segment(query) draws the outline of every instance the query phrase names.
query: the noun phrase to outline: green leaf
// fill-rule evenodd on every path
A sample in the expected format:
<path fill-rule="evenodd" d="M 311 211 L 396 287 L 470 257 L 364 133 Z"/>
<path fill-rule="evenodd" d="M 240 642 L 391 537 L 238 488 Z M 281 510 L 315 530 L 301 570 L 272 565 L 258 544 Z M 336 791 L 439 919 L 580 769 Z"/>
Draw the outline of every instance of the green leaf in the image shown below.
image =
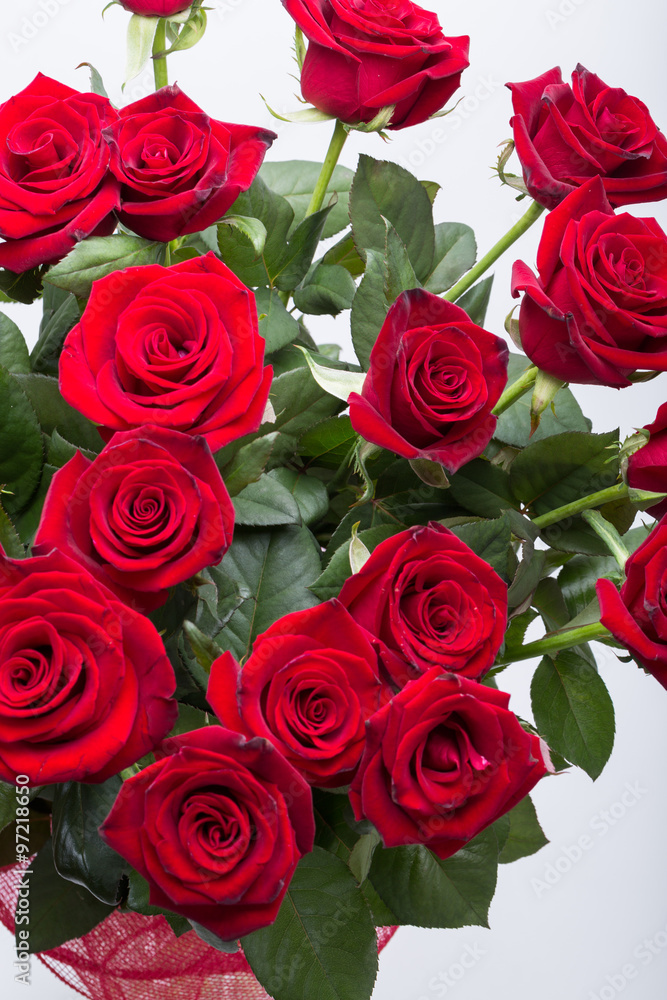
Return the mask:
<path fill-rule="evenodd" d="M 302 472 L 282 467 L 272 470 L 267 477 L 278 482 L 291 493 L 295 500 L 303 523 L 307 525 L 316 523 L 326 515 L 329 507 L 329 498 L 326 488 L 321 480 Z"/>
<path fill-rule="evenodd" d="M 440 223 L 435 226 L 435 239 L 434 266 L 424 285 L 427 290 L 436 294 L 449 290 L 475 263 L 477 250 L 474 232 L 469 226 L 459 223 Z"/>
<path fill-rule="evenodd" d="M 228 226 L 233 226 L 240 230 L 248 239 L 252 245 L 255 251 L 255 257 L 258 258 L 262 255 L 266 242 L 267 234 L 266 228 L 261 220 L 249 217 L 234 215 L 225 215 L 219 224 L 219 227 Z"/>
<path fill-rule="evenodd" d="M 231 461 L 224 465 L 220 471 L 231 498 L 237 495 L 245 486 L 258 480 L 264 471 L 273 449 L 279 433 L 275 432 L 258 438 L 241 447 L 236 453 Z"/>
<path fill-rule="evenodd" d="M 93 785 L 68 782 L 56 786 L 53 804 L 53 856 L 56 869 L 61 876 L 88 889 L 96 898 L 109 905 L 115 905 L 121 899 L 120 882 L 130 867 L 124 859 L 105 843 L 99 835 L 98 828 L 110 812 L 122 784 L 121 777 L 115 776 L 100 784 Z"/>
<path fill-rule="evenodd" d="M 254 248 L 249 238 L 236 227 L 218 226 L 218 247 L 222 260 L 236 273 L 243 283 L 251 287 L 271 284 L 270 274 L 274 273 L 285 253 L 288 235 L 294 216 L 294 212 L 288 201 L 271 191 L 259 175 L 248 190 L 240 195 L 230 210 L 233 215 L 258 219 L 263 224 L 268 236 L 261 259 L 257 260 Z"/>
<path fill-rule="evenodd" d="M 457 928 L 471 925 L 488 926 L 488 909 L 496 887 L 498 856 L 497 839 L 492 829 L 486 829 L 450 858 L 442 861 L 423 846 L 410 846 L 375 850 L 368 879 L 395 915 L 400 923 L 423 927 Z"/>
<path fill-rule="evenodd" d="M 299 439 L 306 430 L 343 408 L 340 401 L 326 392 L 316 383 L 307 367 L 301 367 L 275 377 L 271 386 L 270 398 L 276 413 L 276 422 L 267 429 L 276 430 Z"/>
<path fill-rule="evenodd" d="M 567 432 L 528 445 L 515 459 L 510 469 L 510 484 L 515 497 L 538 514 L 543 514 L 615 483 L 618 472 L 618 430 L 602 434 Z"/>
<path fill-rule="evenodd" d="M 297 322 L 288 312 L 276 291 L 261 286 L 255 293 L 258 315 L 263 316 L 259 321 L 259 331 L 265 340 L 265 354 L 268 355 L 296 341 L 299 337 L 300 330 Z"/>
<path fill-rule="evenodd" d="M 510 547 L 511 531 L 509 519 L 504 515 L 497 519 L 480 521 L 455 527 L 451 530 L 481 558 L 487 562 L 505 581 L 509 583 L 508 564 L 508 551 Z"/>
<path fill-rule="evenodd" d="M 65 402 L 60 393 L 57 378 L 38 374 L 15 374 L 12 379 L 26 395 L 32 406 L 43 431 L 51 435 L 55 429 L 68 441 L 75 445 L 97 453 L 102 449 L 103 442 L 94 424 Z"/>
<path fill-rule="evenodd" d="M 418 287 L 418 282 L 409 259 L 407 250 L 394 228 L 386 224 L 384 245 L 381 250 L 371 249 L 366 251 L 366 270 L 353 300 L 350 320 L 353 344 L 360 363 L 364 368 L 368 368 L 370 355 L 388 311 L 402 292 Z"/>
<path fill-rule="evenodd" d="M 618 566 L 615 559 L 610 556 L 593 557 L 576 555 L 563 568 L 559 574 L 558 581 L 568 613 L 568 621 L 576 617 L 588 607 L 596 596 L 595 584 L 600 577 L 609 577 L 615 575 L 618 571 Z"/>
<path fill-rule="evenodd" d="M 349 544 L 343 543 L 336 550 L 323 572 L 311 583 L 310 590 L 323 601 L 337 597 L 345 580 L 352 575 L 349 556 Z M 371 552 L 382 541 L 401 531 L 404 525 L 394 522 L 358 532 L 357 536 Z"/>
<path fill-rule="evenodd" d="M 275 923 L 242 939 L 242 948 L 255 975 L 274 1000 L 370 1000 L 377 971 L 377 942 L 369 909 L 351 873 L 343 861 L 317 847 L 300 860 Z"/>
<path fill-rule="evenodd" d="M 238 950 L 238 941 L 224 941 L 209 929 L 204 927 L 193 920 L 187 921 L 200 939 L 213 948 L 224 953 L 236 953 Z"/>
<path fill-rule="evenodd" d="M 29 400 L 16 381 L 17 377 L 0 368 L 0 485 L 7 491 L 2 497 L 7 512 L 11 515 L 19 512 L 26 507 L 39 484 L 44 460 L 42 436 L 37 418 Z"/>
<path fill-rule="evenodd" d="M 17 790 L 15 786 L 4 781 L 0 781 L 0 831 L 4 829 L 16 819 L 16 804 Z"/>
<path fill-rule="evenodd" d="M 103 903 L 82 886 L 61 877 L 54 866 L 52 843 L 50 839 L 35 857 L 30 866 L 32 874 L 28 876 L 30 888 L 28 920 L 26 920 L 19 901 L 16 918 L 17 931 L 21 928 L 29 930 L 29 952 L 34 953 L 52 949 L 74 938 L 82 937 L 108 916 L 115 909 Z M 23 943 L 20 950 L 27 949 Z"/>
<path fill-rule="evenodd" d="M 323 255 L 321 262 L 326 265 L 339 265 L 343 267 L 350 273 L 353 278 L 360 276 L 364 272 L 365 266 L 365 262 L 355 247 L 351 232 L 348 232 L 331 248 Z"/>
<path fill-rule="evenodd" d="M 473 286 L 463 295 L 456 300 L 456 305 L 465 310 L 472 322 L 480 326 L 484 326 L 486 315 L 491 293 L 494 277 L 492 275 L 483 279 Z"/>
<path fill-rule="evenodd" d="M 138 76 L 150 58 L 159 18 L 155 17 L 137 14 L 132 14 L 128 25 L 127 34 L 126 64 L 124 73 L 122 89 L 131 80 Z"/>
<path fill-rule="evenodd" d="M 303 353 L 313 377 L 317 383 L 324 391 L 346 403 L 351 392 L 361 393 L 367 373 L 352 372 L 342 369 L 331 368 L 318 364 L 304 348 L 298 347 Z"/>
<path fill-rule="evenodd" d="M 281 483 L 263 473 L 258 480 L 249 484 L 234 497 L 235 524 L 241 526 L 264 527 L 302 523 L 299 508 L 290 490 L 285 488 Z"/>
<path fill-rule="evenodd" d="M 38 339 L 30 355 L 30 363 L 32 370 L 38 373 L 58 376 L 59 357 L 66 335 L 80 319 L 80 311 L 76 296 L 47 283 L 43 297 L 43 313 Z"/>
<path fill-rule="evenodd" d="M 307 314 L 336 316 L 342 311 L 351 308 L 356 291 L 355 281 L 347 270 L 340 265 L 331 265 L 319 264 L 314 267 L 300 287 L 295 290 L 294 302 L 298 309 Z"/>
<path fill-rule="evenodd" d="M 97 69 L 90 62 L 82 62 L 76 67 L 77 69 L 87 67 L 90 72 L 90 92 L 106 98 L 108 97 L 101 75 Z"/>
<path fill-rule="evenodd" d="M 200 666 L 209 674 L 212 663 L 222 654 L 223 650 L 211 639 L 200 630 L 193 622 L 187 620 L 183 622 L 183 632 Z"/>
<path fill-rule="evenodd" d="M 36 268 L 18 274 L 8 270 L 0 268 L 0 295 L 3 301 L 14 301 L 29 304 L 39 297 L 42 288 L 43 268 Z"/>
<path fill-rule="evenodd" d="M 1 504 L 0 505 L 0 545 L 5 554 L 10 558 L 20 559 L 25 557 L 25 550 L 16 528 L 11 521 Z"/>
<path fill-rule="evenodd" d="M 434 258 L 435 236 L 431 202 L 422 185 L 410 172 L 392 162 L 376 160 L 362 153 L 350 192 L 350 213 L 354 242 L 357 248 L 366 251 L 373 250 L 381 254 L 385 251 L 387 222 L 393 227 L 407 251 L 407 255 L 417 278 L 422 281 L 430 274 Z"/>
<path fill-rule="evenodd" d="M 259 174 L 270 189 L 287 200 L 293 209 L 295 224 L 299 224 L 304 218 L 321 171 L 321 164 L 317 162 L 298 160 L 292 161 L 264 162 Z M 322 204 L 328 205 L 332 198 L 337 195 L 337 200 L 327 220 L 323 233 L 323 238 L 331 237 L 348 225 L 348 214 L 349 192 L 354 176 L 354 172 L 344 166 L 336 165 Z"/>
<path fill-rule="evenodd" d="M 131 267 L 158 263 L 165 245 L 125 234 L 116 234 L 106 237 L 91 237 L 78 243 L 64 259 L 49 269 L 43 280 L 82 298 L 87 298 L 90 293 L 93 281 L 115 272 Z M 118 283 L 116 290 L 123 288 L 123 275 L 119 273 L 115 279 Z M 109 287 L 111 292 L 115 290 L 112 282 Z"/>
<path fill-rule="evenodd" d="M 148 882 L 135 870 L 130 870 L 127 905 L 130 909 L 142 914 L 151 916 L 163 914 L 178 937 L 192 929 L 190 922 L 186 918 L 159 907 L 151 905 L 149 901 L 150 889 Z"/>
<path fill-rule="evenodd" d="M 533 802 L 529 796 L 525 796 L 507 815 L 509 822 L 509 834 L 499 856 L 499 863 L 506 864 L 534 854 L 549 843 L 539 823 Z"/>
<path fill-rule="evenodd" d="M 519 449 L 548 437 L 568 431 L 590 431 L 591 423 L 583 414 L 579 405 L 569 389 L 564 388 L 558 392 L 551 407 L 542 414 L 540 424 L 532 436 L 530 412 L 531 402 L 531 392 L 526 393 L 499 417 L 494 435 L 496 439 Z M 528 359 L 521 355 L 510 354 L 508 369 L 508 386 L 516 381 L 529 365 Z"/>
<path fill-rule="evenodd" d="M 505 470 L 480 458 L 467 463 L 450 479 L 450 490 L 452 495 L 461 506 L 477 516 L 488 518 L 498 518 L 505 509 L 518 505 L 511 492 L 509 475 Z"/>
<path fill-rule="evenodd" d="M 37 489 L 33 495 L 28 505 L 15 520 L 15 526 L 21 541 L 27 545 L 32 543 L 41 518 L 44 502 L 53 474 L 57 471 L 55 467 L 46 462 L 42 467 L 42 472 Z"/>
<path fill-rule="evenodd" d="M 234 612 L 221 632 L 213 636 L 222 647 L 231 651 L 238 661 L 248 655 L 254 639 L 278 619 L 291 612 L 315 606 L 318 602 L 308 588 L 319 574 L 321 565 L 319 547 L 307 527 L 288 526 L 270 531 L 236 531 L 233 543 L 219 567 L 219 573 L 237 584 L 241 592 L 249 595 Z"/>
<path fill-rule="evenodd" d="M 330 208 L 327 207 L 305 218 L 295 229 L 278 261 L 268 267 L 268 272 L 272 282 L 278 289 L 285 291 L 292 291 L 298 286 L 308 272 L 323 231 Z"/>
<path fill-rule="evenodd" d="M 555 659 L 543 658 L 533 677 L 531 691 L 533 713 L 538 731 L 555 751 L 577 766 L 582 767 L 594 780 L 601 773 L 612 751 L 615 729 L 613 704 L 605 685 L 596 669 L 572 648 L 560 652 Z"/>
<path fill-rule="evenodd" d="M 25 373 L 30 371 L 30 364 L 27 346 L 20 330 L 10 318 L 4 314 L 0 313 L 0 366 L 9 372 L 20 372 Z"/>

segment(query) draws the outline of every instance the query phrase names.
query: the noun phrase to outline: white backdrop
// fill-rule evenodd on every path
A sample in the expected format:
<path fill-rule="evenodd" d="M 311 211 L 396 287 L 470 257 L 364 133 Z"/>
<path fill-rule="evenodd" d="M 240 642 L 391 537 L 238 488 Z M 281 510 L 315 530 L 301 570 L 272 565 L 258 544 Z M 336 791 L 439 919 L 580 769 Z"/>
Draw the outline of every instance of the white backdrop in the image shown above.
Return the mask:
<path fill-rule="evenodd" d="M 600 667 L 617 709 L 617 740 L 610 764 L 595 784 L 581 771 L 542 781 L 533 796 L 550 844 L 535 856 L 502 868 L 490 918 L 491 929 L 469 928 L 457 931 L 401 929 L 382 955 L 374 1000 L 478 1000 L 489 997 L 512 1000 L 538 996 L 543 1000 L 611 1000 L 621 993 L 630 1000 L 662 1000 L 667 972 L 667 866 L 664 856 L 667 792 L 664 763 L 667 751 L 667 692 L 631 664 L 620 663 L 610 651 L 598 646 Z M 395 134 L 386 147 L 377 136 L 353 135 L 340 161 L 353 168 L 359 151 L 395 160 L 443 186 L 435 206 L 437 221 L 465 221 L 474 227 L 482 253 L 522 214 L 509 189 L 501 187 L 490 171 L 499 143 L 510 136 L 511 97 L 502 85 L 508 80 L 526 80 L 559 63 L 566 79 L 577 62 L 645 101 L 662 129 L 667 128 L 667 96 L 664 49 L 667 32 L 667 7 L 657 0 L 529 0 L 426 1 L 424 5 L 437 10 L 446 35 L 471 35 L 471 66 L 463 76 L 462 101 L 452 116 Z M 291 21 L 278 0 L 206 0 L 210 10 L 208 35 L 194 50 L 171 57 L 170 76 L 214 118 L 268 126 L 280 133 L 269 159 L 323 158 L 331 125 L 285 125 L 269 117 L 259 94 L 278 110 L 296 110 Z M 129 15 L 116 6 L 100 19 L 105 0 L 4 0 L 0 17 L 0 102 L 23 88 L 39 70 L 79 89 L 88 89 L 86 70 L 75 70 L 77 63 L 90 61 L 101 71 L 112 99 L 119 104 L 138 99 L 153 88 L 150 70 L 120 93 L 125 29 Z M 645 385 L 621 391 L 591 387 L 574 391 L 598 431 L 621 425 L 622 434 L 650 421 L 665 398 L 666 374 Z M 512 252 L 498 267 L 487 327 L 499 333 L 512 303 L 508 286 Z M 502 679 L 518 713 L 530 717 L 528 689 L 533 663 L 509 667 Z M 4 998 L 25 997 L 25 987 L 13 983 L 11 938 L 0 931 L 0 982 Z M 55 1000 L 73 993 L 33 961 L 33 989 Z M 324 319 L 313 328 L 317 339 L 349 342 L 344 322 Z M 38 308 L 8 306 L 7 311 L 33 336 Z M 533 262 L 540 224 L 520 242 L 516 255 Z M 634 214 L 655 216 L 667 230 L 667 204 L 631 207 Z"/>

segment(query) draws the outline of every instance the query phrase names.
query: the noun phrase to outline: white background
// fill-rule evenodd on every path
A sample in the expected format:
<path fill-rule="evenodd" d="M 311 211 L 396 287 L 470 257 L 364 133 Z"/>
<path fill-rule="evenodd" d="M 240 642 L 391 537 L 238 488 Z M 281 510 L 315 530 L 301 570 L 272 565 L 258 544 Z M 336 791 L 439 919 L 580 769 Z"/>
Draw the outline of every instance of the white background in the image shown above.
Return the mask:
<path fill-rule="evenodd" d="M 667 976 L 667 864 L 665 860 L 667 715 L 667 692 L 633 665 L 620 663 L 609 650 L 599 647 L 601 669 L 617 710 L 617 739 L 611 762 L 595 784 L 581 771 L 543 781 L 533 795 L 550 844 L 537 855 L 501 869 L 488 930 L 469 928 L 457 931 L 401 929 L 382 956 L 374 1000 L 486 999 L 609 1000 L 621 993 L 630 1000 L 662 1000 Z M 510 136 L 511 104 L 505 81 L 529 79 L 559 63 L 566 79 L 577 62 L 645 101 L 662 129 L 667 126 L 667 96 L 664 49 L 667 32 L 667 11 L 658 0 L 475 0 L 430 1 L 448 35 L 470 34 L 472 64 L 463 77 L 462 102 L 452 116 L 395 134 L 387 146 L 376 136 L 353 135 L 340 161 L 353 168 L 359 151 L 396 160 L 443 186 L 435 206 L 437 221 L 464 221 L 474 226 L 482 253 L 520 216 L 521 208 L 491 174 L 497 144 Z M 278 0 L 211 0 L 208 33 L 196 50 L 171 57 L 170 76 L 214 118 L 272 127 L 279 135 L 269 159 L 323 158 L 331 125 L 285 125 L 270 118 L 259 94 L 278 110 L 296 110 L 291 21 Z M 0 25 L 0 101 L 21 90 L 39 70 L 81 90 L 87 89 L 86 71 L 74 69 L 83 60 L 97 65 L 116 104 L 136 100 L 153 89 L 149 72 L 120 92 L 125 30 L 129 15 L 116 6 L 101 21 L 102 0 L 4 0 Z M 621 425 L 622 433 L 652 420 L 665 395 L 665 374 L 653 382 L 621 391 L 593 387 L 574 391 L 598 431 Z M 507 283 L 513 254 L 496 269 L 496 282 L 487 327 L 499 333 L 512 304 Z M 502 675 L 517 712 L 530 716 L 528 690 L 533 664 L 522 662 Z M 4 998 L 25 997 L 27 988 L 13 984 L 11 937 L 0 931 L 0 981 Z M 33 989 L 55 1000 L 73 994 L 33 961 Z M 345 322 L 324 320 L 313 330 L 319 340 L 346 340 Z M 36 328 L 38 309 L 6 308 L 28 333 Z M 516 255 L 532 263 L 540 225 L 522 240 Z M 655 216 L 667 229 L 667 205 L 633 207 L 634 214 Z M 586 834 L 589 847 L 576 862 L 573 847 Z M 554 884 L 545 889 L 547 871 Z"/>

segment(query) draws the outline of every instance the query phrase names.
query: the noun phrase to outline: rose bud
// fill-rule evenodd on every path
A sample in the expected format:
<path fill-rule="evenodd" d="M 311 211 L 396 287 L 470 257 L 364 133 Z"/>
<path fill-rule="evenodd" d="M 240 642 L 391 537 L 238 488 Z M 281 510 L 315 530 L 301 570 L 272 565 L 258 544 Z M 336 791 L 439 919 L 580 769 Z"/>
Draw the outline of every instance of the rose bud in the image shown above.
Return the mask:
<path fill-rule="evenodd" d="M 105 97 L 90 93 L 81 93 L 39 73 L 26 88 L 0 106 L 0 234 L 6 241 L 0 245 L 0 266 L 20 273 L 40 265 L 54 263 L 66 255 L 80 240 L 92 235 L 110 235 L 117 225 L 113 210 L 119 206 L 119 184 L 109 172 L 109 150 L 101 131 L 116 120 L 118 114 Z"/>
<path fill-rule="evenodd" d="M 62 468 L 56 472 L 49 487 L 33 547 L 35 555 L 57 548 L 73 557 L 128 604 L 143 611 L 152 610 L 167 601 L 168 588 L 185 581 L 207 566 L 218 564 L 231 544 L 234 520 L 233 506 L 205 439 L 150 425 L 117 434 L 92 462 L 79 452 Z"/>
<path fill-rule="evenodd" d="M 553 766 L 541 738 L 527 733 L 508 707 L 509 695 L 455 675 L 443 673 L 437 666 L 411 682 L 369 720 L 365 753 L 349 793 L 356 819 L 370 819 L 380 834 L 386 848 L 421 843 L 442 859 L 450 857 L 480 832 L 516 805 Z"/>
<path fill-rule="evenodd" d="M 361 392 L 349 395 L 350 417 L 354 429 L 368 441 L 409 459 L 424 458 L 440 463 L 451 473 L 482 453 L 492 437 L 497 421 L 491 413 L 507 381 L 508 348 L 504 341 L 473 323 L 463 309 L 427 291 L 416 289 L 401 294 L 389 311 L 370 355 L 370 367 Z"/>
<path fill-rule="evenodd" d="M 512 292 L 515 297 L 525 291 L 518 320 L 522 348 L 534 364 L 547 373 L 568 382 L 605 385 L 620 388 L 631 384 L 629 377 L 636 369 L 667 371 L 667 237 L 654 219 L 614 214 L 599 178 L 593 178 L 573 193 L 546 217 L 537 255 L 538 278 L 522 261 L 515 262 L 512 275 Z"/>
<path fill-rule="evenodd" d="M 186 234 L 200 232 L 220 219 L 241 193 L 250 187 L 276 134 L 265 129 L 221 122 L 211 118 L 175 85 L 166 87 L 122 109 L 117 122 L 104 133 L 111 148 L 111 170 L 121 185 L 121 206 L 119 217 L 121 223 L 134 232 L 150 240 L 169 241 Z"/>
<path fill-rule="evenodd" d="M 379 658 L 371 637 L 336 600 L 315 607 L 284 616 L 256 639 L 249 657 L 241 668 L 229 652 L 225 653 L 212 664 L 207 699 L 224 726 L 250 736 L 267 738 L 312 785 L 334 787 L 348 784 L 356 770 L 364 746 L 366 721 L 392 693 L 381 680 Z"/>
<path fill-rule="evenodd" d="M 263 365 L 264 341 L 259 334 L 254 294 L 211 253 L 167 268 L 157 265 L 127 268 L 96 281 L 80 322 L 67 334 L 60 360 L 60 391 L 68 403 L 103 428 L 107 441 L 113 432 L 152 424 L 204 437 L 212 451 L 259 428 L 265 410 L 272 376 L 272 367 Z"/>
<path fill-rule="evenodd" d="M 164 907 L 195 921 L 224 940 L 235 940 L 274 921 L 300 857 L 313 849 L 314 821 L 310 787 L 268 741 L 260 739 L 249 740 L 220 726 L 214 725 L 166 740 L 158 752 L 158 760 L 124 782 L 111 811 L 99 830 L 104 840 L 121 855 L 150 883 L 150 905 Z"/>
<path fill-rule="evenodd" d="M 653 529 L 647 538 L 630 556 L 625 565 L 626 579 L 619 592 L 611 581 L 603 578 L 597 581 L 596 590 L 600 605 L 600 621 L 629 652 L 634 659 L 667 688 L 667 602 L 665 596 L 667 592 L 667 519 L 663 518 Z"/>
<path fill-rule="evenodd" d="M 124 605 L 74 560 L 55 550 L 46 555 L 13 561 L 0 554 L 0 779 L 13 783 L 17 774 L 26 774 L 33 786 L 70 781 L 103 782 L 154 749 L 172 728 L 177 716 L 174 673 L 157 630 L 148 619 Z"/>
<path fill-rule="evenodd" d="M 460 85 L 461 72 L 468 66 L 469 37 L 444 37 L 436 14 L 426 10 L 407 0 L 381 5 L 374 0 L 282 0 L 284 6 L 310 41 L 301 74 L 302 97 L 324 112 L 350 124 L 369 123 L 385 108 L 395 106 L 387 128 L 398 129 L 423 122 L 443 107 Z"/>
<path fill-rule="evenodd" d="M 474 679 L 481 677 L 490 668 L 503 641 L 507 620 L 507 586 L 491 567 L 448 529 L 436 522 L 410 528 L 383 541 L 375 548 L 361 569 L 345 581 L 338 599 L 362 627 L 380 640 L 393 656 L 383 660 L 393 680 L 400 688 L 410 679 L 434 666 Z"/>
<path fill-rule="evenodd" d="M 620 88 L 612 88 L 579 64 L 572 75 L 572 86 L 563 82 L 559 68 L 555 68 L 530 81 L 506 84 L 512 92 L 514 115 L 510 122 L 514 131 L 514 140 L 528 191 L 535 200 L 550 210 L 591 177 L 601 176 L 610 203 L 615 207 L 632 203 L 661 200 L 667 196 L 667 140 L 654 123 L 646 106 Z"/>
<path fill-rule="evenodd" d="M 132 13 L 147 16 L 168 17 L 186 10 L 191 4 L 193 0 L 120 0 L 121 5 L 128 11 Z"/>

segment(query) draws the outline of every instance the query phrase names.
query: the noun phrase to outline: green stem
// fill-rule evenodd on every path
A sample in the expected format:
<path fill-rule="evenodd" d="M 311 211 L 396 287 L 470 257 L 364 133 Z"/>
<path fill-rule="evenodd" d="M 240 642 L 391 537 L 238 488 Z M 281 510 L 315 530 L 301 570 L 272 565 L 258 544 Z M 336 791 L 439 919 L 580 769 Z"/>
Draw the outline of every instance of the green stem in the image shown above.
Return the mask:
<path fill-rule="evenodd" d="M 608 521 L 597 510 L 584 510 L 581 516 L 593 529 L 606 545 L 616 560 L 622 571 L 629 556 L 629 552 L 623 543 L 619 534 L 615 527 Z"/>
<path fill-rule="evenodd" d="M 597 639 L 603 639 L 611 634 L 608 629 L 599 622 L 585 625 L 548 636 L 523 646 L 513 655 L 511 660 L 503 661 L 496 664 L 498 666 L 504 666 L 515 662 L 556 652 Z"/>
<path fill-rule="evenodd" d="M 629 494 L 628 485 L 621 483 L 576 500 L 568 504 L 532 519 L 535 526 L 541 529 L 565 519 L 603 505 L 609 502 L 620 499 L 627 498 Z"/>
<path fill-rule="evenodd" d="M 141 769 L 138 764 L 134 764 L 120 772 L 120 778 L 124 781 L 130 778 L 139 773 Z"/>
<path fill-rule="evenodd" d="M 528 209 L 518 222 L 495 244 L 487 254 L 442 297 L 448 301 L 454 302 L 469 288 L 473 285 L 482 274 L 515 242 L 523 235 L 538 218 L 545 209 L 536 202 L 532 202 Z"/>
<path fill-rule="evenodd" d="M 321 209 L 328 186 L 339 157 L 348 135 L 348 131 L 338 119 L 334 131 L 322 168 L 306 213 L 306 217 L 313 214 Z"/>
<path fill-rule="evenodd" d="M 168 85 L 169 81 L 168 78 L 167 59 L 163 56 L 158 58 L 159 54 L 166 50 L 166 19 L 160 18 L 157 25 L 153 45 L 153 60 L 155 87 L 158 90 Z"/>
<path fill-rule="evenodd" d="M 534 384 L 539 371 L 536 366 L 530 366 L 517 380 L 506 388 L 492 411 L 493 415 L 498 416 L 511 406 L 514 402 L 525 394 Z"/>

